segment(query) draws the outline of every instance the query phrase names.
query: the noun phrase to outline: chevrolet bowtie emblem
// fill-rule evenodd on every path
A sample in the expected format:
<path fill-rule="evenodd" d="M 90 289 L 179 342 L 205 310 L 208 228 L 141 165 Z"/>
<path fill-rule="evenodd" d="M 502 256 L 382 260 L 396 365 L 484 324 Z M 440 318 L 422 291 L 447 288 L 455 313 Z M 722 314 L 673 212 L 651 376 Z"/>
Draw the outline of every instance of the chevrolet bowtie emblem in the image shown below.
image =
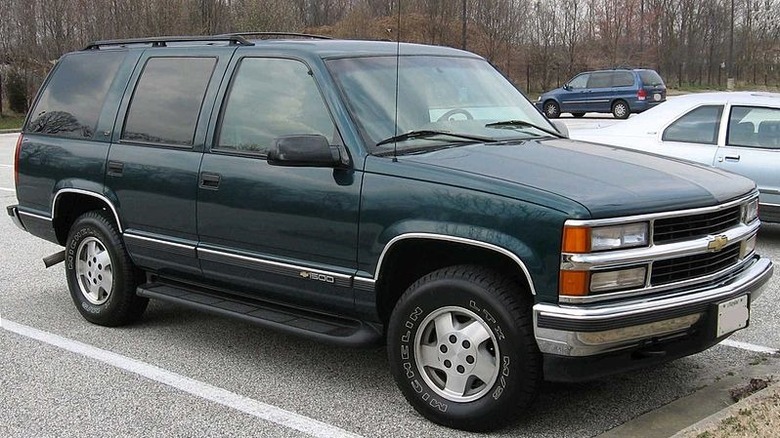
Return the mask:
<path fill-rule="evenodd" d="M 717 236 L 713 236 L 708 243 L 707 248 L 709 252 L 718 252 L 722 250 L 728 243 L 729 239 L 726 235 L 721 235 Z"/>

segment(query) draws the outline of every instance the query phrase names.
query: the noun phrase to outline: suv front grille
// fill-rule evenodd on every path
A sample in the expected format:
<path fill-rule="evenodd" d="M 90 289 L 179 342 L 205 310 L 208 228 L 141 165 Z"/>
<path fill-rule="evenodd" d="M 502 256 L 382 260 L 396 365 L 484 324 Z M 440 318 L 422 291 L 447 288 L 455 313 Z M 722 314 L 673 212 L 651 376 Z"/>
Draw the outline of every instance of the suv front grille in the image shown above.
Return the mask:
<path fill-rule="evenodd" d="M 651 285 L 654 286 L 662 285 L 704 276 L 716 273 L 729 267 L 736 264 L 739 260 L 740 250 L 740 245 L 736 244 L 728 247 L 717 253 L 709 253 L 658 261 L 653 263 L 651 279 Z"/>
<path fill-rule="evenodd" d="M 653 240 L 655 244 L 685 239 L 692 239 L 722 232 L 738 224 L 741 217 L 741 211 L 740 206 L 735 206 L 730 208 L 714 212 L 656 220 L 654 224 L 653 233 Z"/>

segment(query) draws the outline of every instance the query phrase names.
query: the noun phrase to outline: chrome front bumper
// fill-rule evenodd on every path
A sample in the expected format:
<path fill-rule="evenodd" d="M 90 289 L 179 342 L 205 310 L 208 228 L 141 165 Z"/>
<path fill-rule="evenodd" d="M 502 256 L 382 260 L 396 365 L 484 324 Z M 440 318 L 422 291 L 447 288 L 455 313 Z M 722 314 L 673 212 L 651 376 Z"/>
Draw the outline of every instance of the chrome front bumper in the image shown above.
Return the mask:
<path fill-rule="evenodd" d="M 756 257 L 753 263 L 737 274 L 727 278 L 717 284 L 665 295 L 661 297 L 649 297 L 616 303 L 586 306 L 537 304 L 533 307 L 534 326 L 536 339 L 541 352 L 561 356 L 590 356 L 625 349 L 644 344 L 654 339 L 673 337 L 677 334 L 684 333 L 693 325 L 706 316 L 717 303 L 748 294 L 752 305 L 774 272 L 771 260 Z"/>

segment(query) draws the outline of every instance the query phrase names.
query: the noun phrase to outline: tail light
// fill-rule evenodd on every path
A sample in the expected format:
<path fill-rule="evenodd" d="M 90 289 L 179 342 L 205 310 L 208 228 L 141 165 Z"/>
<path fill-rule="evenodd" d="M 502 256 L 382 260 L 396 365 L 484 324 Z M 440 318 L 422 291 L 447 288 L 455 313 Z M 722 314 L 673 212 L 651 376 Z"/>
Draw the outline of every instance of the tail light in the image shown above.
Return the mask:
<path fill-rule="evenodd" d="M 23 136 L 24 135 L 20 134 L 17 141 L 15 150 L 14 161 L 14 177 L 15 187 L 18 188 L 19 180 L 19 160 L 21 148 L 23 140 Z"/>
<path fill-rule="evenodd" d="M 639 89 L 637 93 L 637 96 L 638 100 L 642 101 L 646 99 L 647 95 L 647 94 L 646 90 L 643 89 Z"/>

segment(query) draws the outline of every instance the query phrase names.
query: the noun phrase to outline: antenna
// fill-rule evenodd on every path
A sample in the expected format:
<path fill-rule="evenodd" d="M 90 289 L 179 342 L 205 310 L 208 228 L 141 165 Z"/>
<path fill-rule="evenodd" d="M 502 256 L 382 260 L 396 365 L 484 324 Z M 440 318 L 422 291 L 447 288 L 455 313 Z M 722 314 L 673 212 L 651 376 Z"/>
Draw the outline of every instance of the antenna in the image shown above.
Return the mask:
<path fill-rule="evenodd" d="M 396 69 L 395 92 L 395 109 L 394 132 L 394 136 L 398 136 L 398 112 L 399 92 L 400 48 L 401 13 L 401 0 L 398 0 L 397 26 L 396 35 L 397 42 L 396 57 Z M 397 141 L 393 143 L 393 161 L 397 163 Z"/>

